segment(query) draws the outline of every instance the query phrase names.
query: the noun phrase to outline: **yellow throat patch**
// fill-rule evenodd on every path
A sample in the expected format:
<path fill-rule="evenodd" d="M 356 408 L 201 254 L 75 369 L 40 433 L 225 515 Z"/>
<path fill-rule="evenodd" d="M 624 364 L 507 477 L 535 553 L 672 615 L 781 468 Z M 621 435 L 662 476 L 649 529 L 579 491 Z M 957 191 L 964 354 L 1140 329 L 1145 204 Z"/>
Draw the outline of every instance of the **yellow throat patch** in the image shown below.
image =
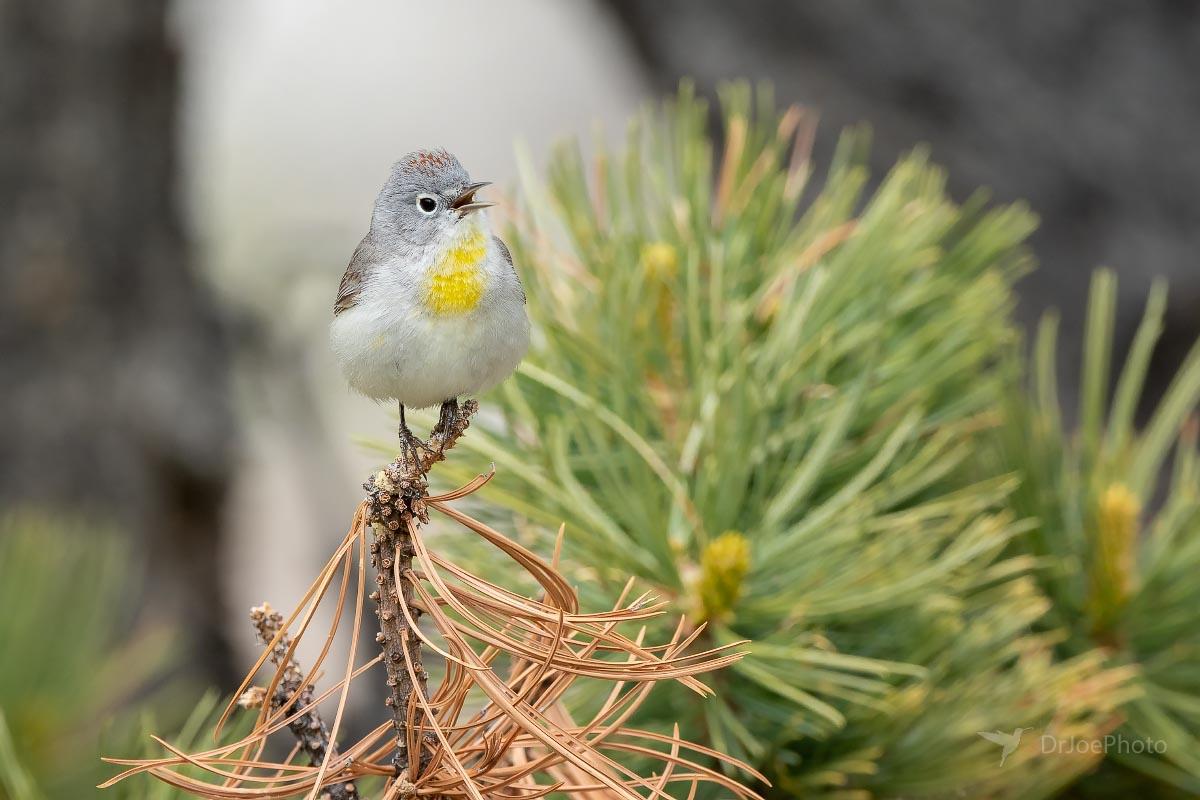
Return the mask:
<path fill-rule="evenodd" d="M 479 229 L 474 229 L 449 247 L 437 260 L 429 271 L 425 291 L 425 305 L 434 315 L 443 316 L 465 313 L 474 309 L 481 300 L 486 284 L 485 262 L 487 239 Z"/>

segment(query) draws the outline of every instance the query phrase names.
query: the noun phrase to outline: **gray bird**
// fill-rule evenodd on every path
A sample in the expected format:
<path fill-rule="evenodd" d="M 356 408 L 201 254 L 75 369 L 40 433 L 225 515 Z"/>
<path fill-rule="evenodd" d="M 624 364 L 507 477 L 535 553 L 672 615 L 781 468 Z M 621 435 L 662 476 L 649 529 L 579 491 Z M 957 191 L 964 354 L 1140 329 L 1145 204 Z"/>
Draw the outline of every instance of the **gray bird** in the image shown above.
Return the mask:
<path fill-rule="evenodd" d="M 421 445 L 404 422 L 405 407 L 420 408 L 441 404 L 441 424 L 447 425 L 458 412 L 457 398 L 487 390 L 511 374 L 524 356 L 530 340 L 524 293 L 508 248 L 491 230 L 484 209 L 494 204 L 475 200 L 475 195 L 488 182 L 474 182 L 456 158 L 444 150 L 415 151 L 398 160 L 376 201 L 369 231 L 354 252 L 340 284 L 330 333 L 331 347 L 351 388 L 373 399 L 398 401 L 401 419 L 400 436 L 407 448 Z"/>

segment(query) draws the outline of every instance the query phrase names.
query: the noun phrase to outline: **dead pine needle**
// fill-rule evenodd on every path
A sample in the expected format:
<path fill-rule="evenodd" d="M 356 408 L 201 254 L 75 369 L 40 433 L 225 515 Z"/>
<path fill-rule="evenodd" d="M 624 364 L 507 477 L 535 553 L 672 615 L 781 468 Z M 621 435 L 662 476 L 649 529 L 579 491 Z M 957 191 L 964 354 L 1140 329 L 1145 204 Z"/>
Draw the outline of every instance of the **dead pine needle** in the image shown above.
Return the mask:
<path fill-rule="evenodd" d="M 688 653 L 696 638 L 679 625 L 670 641 L 645 643 L 645 619 L 663 612 L 644 598 L 627 603 L 628 589 L 611 609 L 585 614 L 574 589 L 557 569 L 559 544 L 550 562 L 450 504 L 478 490 L 491 476 L 481 476 L 459 490 L 432 498 L 428 493 L 427 473 L 465 432 L 477 405 L 468 402 L 449 430 L 435 430 L 427 450 L 398 459 L 366 481 L 367 496 L 356 510 L 346 537 L 306 592 L 299 608 L 285 617 L 264 604 L 251 615 L 266 650 L 238 690 L 244 714 L 257 707 L 255 725 L 245 737 L 188 754 L 160 740 L 164 754 L 151 759 L 110 759 L 126 768 L 104 786 L 144 773 L 200 798 L 323 798 L 341 800 L 359 796 L 355 781 L 372 775 L 386 778 L 378 798 L 540 798 L 552 793 L 633 800 L 694 796 L 698 784 L 715 784 L 736 798 L 758 798 L 757 793 L 729 775 L 739 772 L 765 784 L 765 778 L 744 764 L 681 738 L 678 725 L 670 735 L 637 729 L 628 723 L 657 681 L 680 681 L 704 696 L 712 691 L 694 676 L 734 663 L 742 655 L 726 646 Z M 539 590 L 527 597 L 473 574 L 430 550 L 421 533 L 432 512 L 489 543 L 513 570 L 535 580 Z M 386 675 L 382 706 L 390 720 L 357 741 L 343 746 L 336 741 L 351 688 L 377 694 L 381 687 L 364 685 L 364 673 L 381 661 Z M 588 719 L 576 720 L 564 701 L 565 693 L 580 680 L 608 683 L 608 696 Z M 355 650 L 368 601 L 374 606 L 380 655 L 361 660 Z M 314 682 L 338 634 L 348 638 L 347 662 L 326 670 L 334 684 L 318 695 Z M 322 653 L 307 674 L 300 669 L 294 650 L 305 635 L 322 639 Z M 312 627 L 317 609 L 332 596 L 332 622 L 323 635 Z M 444 675 L 433 686 L 422 659 L 433 654 L 444 664 Z M 337 710 L 328 726 L 316 706 L 326 701 Z M 258 673 L 269 663 L 267 687 L 253 688 Z M 270 760 L 269 752 L 288 752 L 284 760 Z M 650 764 L 642 776 L 629 763 Z M 417 625 L 427 617 L 432 634 Z M 267 747 L 278 736 L 282 747 Z"/>

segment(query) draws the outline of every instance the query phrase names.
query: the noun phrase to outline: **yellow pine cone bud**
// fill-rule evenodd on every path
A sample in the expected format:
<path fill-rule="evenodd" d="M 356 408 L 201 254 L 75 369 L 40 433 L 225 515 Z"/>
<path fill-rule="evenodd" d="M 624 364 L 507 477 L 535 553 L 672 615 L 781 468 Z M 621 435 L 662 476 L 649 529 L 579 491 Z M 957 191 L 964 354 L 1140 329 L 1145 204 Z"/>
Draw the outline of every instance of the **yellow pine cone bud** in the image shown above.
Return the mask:
<path fill-rule="evenodd" d="M 1088 604 L 1095 633 L 1102 635 L 1109 633 L 1116 618 L 1128 599 L 1133 587 L 1139 516 L 1141 512 L 1141 501 L 1123 484 L 1112 484 L 1099 497 L 1095 518 L 1096 530 L 1094 556 L 1090 577 Z"/>
<path fill-rule="evenodd" d="M 644 244 L 641 249 L 641 264 L 647 278 L 665 281 L 675 276 L 678 269 L 678 255 L 674 246 L 664 241 L 657 241 Z"/>
<path fill-rule="evenodd" d="M 640 307 L 635 318 L 635 326 L 646 331 L 653 329 L 654 334 L 663 341 L 673 359 L 679 359 L 680 346 L 673 332 L 673 310 L 674 301 L 670 285 L 679 270 L 679 253 L 674 245 L 662 240 L 644 243 L 640 251 L 640 262 L 647 288 L 647 297 L 652 303 Z"/>
<path fill-rule="evenodd" d="M 750 544 L 744 535 L 736 531 L 727 531 L 710 542 L 701 553 L 699 576 L 696 583 L 697 606 L 702 620 L 721 620 L 728 615 L 742 592 L 744 580 L 750 566 Z"/>

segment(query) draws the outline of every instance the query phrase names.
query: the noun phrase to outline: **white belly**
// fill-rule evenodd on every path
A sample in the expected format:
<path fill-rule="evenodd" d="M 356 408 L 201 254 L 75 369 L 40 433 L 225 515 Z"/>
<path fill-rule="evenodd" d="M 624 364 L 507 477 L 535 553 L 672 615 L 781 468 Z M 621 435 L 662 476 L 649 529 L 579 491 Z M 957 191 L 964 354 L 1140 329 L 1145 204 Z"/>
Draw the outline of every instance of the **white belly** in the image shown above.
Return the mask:
<path fill-rule="evenodd" d="M 415 303 L 406 302 L 389 293 L 376 293 L 336 316 L 331 327 L 331 345 L 352 388 L 376 400 L 395 400 L 411 408 L 430 407 L 452 398 L 480 393 L 500 382 L 516 368 L 528 346 L 529 326 L 521 293 L 503 281 L 470 313 L 436 317 Z"/>

